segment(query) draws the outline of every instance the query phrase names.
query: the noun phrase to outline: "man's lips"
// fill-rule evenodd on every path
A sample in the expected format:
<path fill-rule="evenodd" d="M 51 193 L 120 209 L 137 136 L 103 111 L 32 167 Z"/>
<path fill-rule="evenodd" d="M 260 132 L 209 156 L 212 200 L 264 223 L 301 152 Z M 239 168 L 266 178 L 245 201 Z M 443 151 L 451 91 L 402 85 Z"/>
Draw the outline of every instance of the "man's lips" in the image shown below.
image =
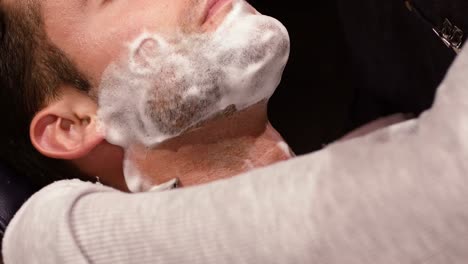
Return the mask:
<path fill-rule="evenodd" d="M 232 1 L 233 0 L 207 0 L 206 8 L 205 13 L 205 18 L 203 22 L 204 23 L 207 21 L 214 15 L 226 4 Z"/>

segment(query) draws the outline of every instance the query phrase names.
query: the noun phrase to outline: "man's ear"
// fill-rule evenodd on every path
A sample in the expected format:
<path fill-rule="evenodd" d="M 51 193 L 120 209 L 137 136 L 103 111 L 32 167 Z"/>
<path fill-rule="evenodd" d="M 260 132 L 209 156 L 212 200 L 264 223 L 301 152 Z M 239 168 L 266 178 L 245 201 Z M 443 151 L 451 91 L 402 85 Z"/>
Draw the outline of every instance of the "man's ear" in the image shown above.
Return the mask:
<path fill-rule="evenodd" d="M 87 95 L 75 89 L 69 87 L 62 89 L 59 97 L 50 102 L 41 110 L 34 117 L 30 127 L 30 136 L 32 143 L 37 150 L 44 155 L 51 158 L 70 160 L 81 158 L 85 156 L 98 145 L 103 141 L 103 137 L 99 130 L 96 121 L 97 106 L 96 102 Z"/>

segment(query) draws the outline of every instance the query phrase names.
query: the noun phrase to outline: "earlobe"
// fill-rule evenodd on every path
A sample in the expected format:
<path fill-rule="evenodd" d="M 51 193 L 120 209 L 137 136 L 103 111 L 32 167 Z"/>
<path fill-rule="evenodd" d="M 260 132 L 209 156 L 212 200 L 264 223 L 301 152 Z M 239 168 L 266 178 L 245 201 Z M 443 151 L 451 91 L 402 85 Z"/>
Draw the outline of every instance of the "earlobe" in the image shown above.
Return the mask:
<path fill-rule="evenodd" d="M 86 107 L 87 102 L 78 100 L 69 100 L 65 97 L 49 105 L 36 114 L 31 123 L 30 130 L 30 136 L 32 143 L 37 150 L 44 155 L 51 158 L 70 160 L 82 158 L 103 141 L 103 137 L 98 128 L 96 123 L 95 112 L 95 107 Z"/>

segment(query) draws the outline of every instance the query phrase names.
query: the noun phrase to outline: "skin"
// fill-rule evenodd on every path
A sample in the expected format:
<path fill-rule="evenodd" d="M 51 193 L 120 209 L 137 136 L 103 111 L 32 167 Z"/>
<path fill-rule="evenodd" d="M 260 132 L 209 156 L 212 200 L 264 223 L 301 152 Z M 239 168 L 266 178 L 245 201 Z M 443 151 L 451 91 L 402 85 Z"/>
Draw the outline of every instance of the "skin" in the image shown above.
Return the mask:
<path fill-rule="evenodd" d="M 98 176 L 101 182 L 127 192 L 123 174 L 124 149 L 106 142 L 97 123 L 96 116 L 97 109 L 96 98 L 100 80 L 105 69 L 127 51 L 127 44 L 145 30 L 169 36 L 177 31 L 188 33 L 201 33 L 215 30 L 231 10 L 232 5 L 228 4 L 206 20 L 206 0 L 141 0 L 127 1 L 119 0 L 97 1 L 41 0 L 41 10 L 44 20 L 46 32 L 51 41 L 65 53 L 90 80 L 92 85 L 92 94 L 83 94 L 70 87 L 64 86 L 60 87 L 61 95 L 57 100 L 49 101 L 46 105 L 34 118 L 31 125 L 31 141 L 38 151 L 49 157 L 67 160 L 91 177 Z M 148 181 L 159 184 L 173 178 L 179 178 L 183 186 L 187 186 L 204 183 L 232 176 L 251 169 L 271 164 L 291 157 L 291 153 L 279 147 L 278 143 L 283 141 L 281 137 L 269 124 L 267 117 L 266 102 L 261 102 L 241 112 L 237 112 L 227 117 L 211 120 L 204 125 L 166 142 L 154 149 L 147 149 L 136 145 L 131 147 L 128 155 L 136 164 L 141 174 L 146 175 Z M 7 4 L 13 4 L 13 0 L 9 0 Z"/>
<path fill-rule="evenodd" d="M 140 146 L 134 146 L 129 152 L 130 159 L 134 161 L 140 170 L 147 172 L 147 180 L 160 184 L 175 178 L 181 179 L 181 186 L 188 186 L 205 183 L 239 174 L 255 168 L 262 167 L 281 160 L 286 160 L 292 157 L 292 152 L 286 152 L 277 146 L 279 142 L 283 141 L 281 137 L 269 123 L 266 117 L 266 103 L 261 103 L 234 115 L 220 118 L 220 119 L 188 132 L 183 135 L 164 142 L 156 148 L 148 151 Z M 157 177 L 151 173 L 156 160 L 160 164 Z"/>

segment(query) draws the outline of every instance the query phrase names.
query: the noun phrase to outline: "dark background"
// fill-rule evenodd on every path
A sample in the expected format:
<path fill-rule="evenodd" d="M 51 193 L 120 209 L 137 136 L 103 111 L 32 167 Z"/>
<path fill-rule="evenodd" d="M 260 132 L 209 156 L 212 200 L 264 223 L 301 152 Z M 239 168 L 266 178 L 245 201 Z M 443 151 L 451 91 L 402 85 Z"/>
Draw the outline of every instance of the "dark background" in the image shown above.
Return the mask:
<path fill-rule="evenodd" d="M 282 82 L 269 104 L 269 117 L 274 127 L 280 132 L 296 153 L 304 153 L 316 150 L 344 133 L 346 124 L 346 114 L 349 108 L 352 90 L 349 85 L 349 79 L 345 70 L 348 64 L 347 55 L 343 46 L 343 35 L 337 13 L 335 1 L 294 1 L 294 5 L 285 1 L 265 0 L 251 0 L 251 4 L 264 14 L 275 17 L 285 25 L 289 32 L 291 40 L 291 52 L 289 62 L 285 70 Z"/>
<path fill-rule="evenodd" d="M 275 17 L 287 27 L 291 38 L 291 55 L 281 84 L 272 98 L 269 107 L 269 118 L 273 125 L 283 136 L 297 154 L 302 154 L 317 150 L 355 128 L 372 120 L 395 113 L 409 113 L 417 115 L 431 106 L 437 86 L 441 81 L 455 56 L 454 52 L 446 47 L 433 32 L 431 27 L 406 8 L 402 0 L 391 0 L 383 1 L 367 0 L 351 1 L 347 0 L 303 1 L 252 0 L 248 1 L 264 14 Z M 444 13 L 440 13 L 442 1 L 434 0 L 412 0 L 419 3 L 421 9 L 432 15 L 436 9 L 440 14 L 433 21 L 440 21 L 444 16 L 454 20 L 453 11 L 460 8 L 446 8 Z"/>

